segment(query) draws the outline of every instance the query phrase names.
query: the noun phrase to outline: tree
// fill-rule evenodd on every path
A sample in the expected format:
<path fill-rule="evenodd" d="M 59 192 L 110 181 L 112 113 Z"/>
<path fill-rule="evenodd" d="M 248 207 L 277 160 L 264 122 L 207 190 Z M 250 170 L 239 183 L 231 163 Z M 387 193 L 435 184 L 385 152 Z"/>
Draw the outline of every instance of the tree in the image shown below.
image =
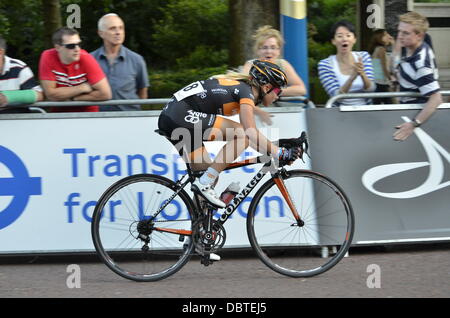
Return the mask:
<path fill-rule="evenodd" d="M 6 39 L 8 46 L 7 55 L 20 59 L 24 61 L 36 72 L 39 55 L 43 47 L 43 30 L 41 1 L 29 0 L 0 0 L 0 34 Z"/>
<path fill-rule="evenodd" d="M 278 29 L 280 24 L 279 17 L 279 0 L 229 0 L 229 7 L 230 23 L 228 24 L 231 29 L 231 32 L 229 48 L 229 65 L 235 67 L 243 64 L 245 61 L 254 57 L 252 36 L 258 27 L 265 25 L 270 25 Z"/>
<path fill-rule="evenodd" d="M 44 31 L 45 43 L 48 48 L 53 46 L 51 38 L 53 33 L 62 26 L 61 17 L 61 9 L 59 0 L 42 0 L 42 7 L 44 27 Z"/>

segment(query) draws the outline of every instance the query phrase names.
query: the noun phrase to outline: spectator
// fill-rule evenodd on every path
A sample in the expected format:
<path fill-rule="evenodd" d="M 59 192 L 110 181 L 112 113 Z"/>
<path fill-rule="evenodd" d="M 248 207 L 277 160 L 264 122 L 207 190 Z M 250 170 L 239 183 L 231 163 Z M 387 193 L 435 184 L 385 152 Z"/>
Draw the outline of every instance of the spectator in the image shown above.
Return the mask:
<path fill-rule="evenodd" d="M 284 40 L 280 32 L 270 26 L 266 25 L 267 26 L 260 27 L 253 36 L 255 40 L 254 51 L 258 59 L 265 60 L 278 65 L 286 73 L 288 80 L 288 87 L 284 88 L 281 96 L 301 96 L 306 95 L 306 89 L 304 83 L 290 63 L 286 60 L 281 58 L 281 48 L 284 44 Z M 250 60 L 244 64 L 243 73 L 248 74 L 254 60 Z"/>
<path fill-rule="evenodd" d="M 370 44 L 369 45 L 369 52 L 372 56 L 372 61 L 374 73 L 376 88 L 375 92 L 392 92 L 392 84 L 391 71 L 390 60 L 387 54 L 387 47 L 394 44 L 394 39 L 386 30 L 382 29 L 378 29 L 373 32 Z M 374 104 L 393 104 L 392 98 L 374 98 Z"/>
<path fill-rule="evenodd" d="M 322 60 L 318 63 L 318 72 L 321 83 L 329 96 L 334 96 L 338 94 L 350 93 L 371 92 L 375 90 L 373 70 L 371 58 L 368 52 L 363 51 L 357 52 L 351 51 L 356 42 L 355 29 L 353 25 L 347 21 L 339 21 L 333 25 L 330 33 L 331 41 L 336 47 L 337 54 Z M 371 99 L 359 98 L 357 99 L 343 99 L 333 106 L 344 105 L 363 105 L 371 103 Z"/>
<path fill-rule="evenodd" d="M 400 103 L 425 103 L 424 107 L 415 117 L 413 121 L 404 123 L 395 127 L 397 129 L 393 136 L 395 140 L 404 141 L 413 133 L 414 128 L 418 127 L 430 118 L 437 108 L 442 102 L 442 98 L 438 81 L 438 71 L 433 50 L 424 40 L 429 26 L 428 20 L 420 14 L 415 12 L 409 12 L 399 17 L 400 22 L 398 26 L 398 41 L 402 47 L 400 61 L 397 67 L 397 77 L 400 87 L 400 91 L 418 92 L 423 96 L 419 97 L 403 97 Z"/>
<path fill-rule="evenodd" d="M 39 66 L 39 77 L 46 96 L 49 100 L 56 101 L 66 101 L 70 100 L 79 101 L 98 101 L 111 99 L 111 90 L 105 75 L 95 59 L 87 52 L 80 47 L 81 41 L 77 31 L 68 27 L 64 27 L 57 30 L 52 37 L 54 48 L 46 50 L 41 54 Z M 98 106 L 89 106 L 87 107 L 68 107 L 53 109 L 53 111 L 62 112 L 98 112 Z"/>
<path fill-rule="evenodd" d="M 5 39 L 0 36 L 0 113 L 25 113 L 29 112 L 29 109 L 24 107 L 20 108 L 7 108 L 8 105 L 32 104 L 43 99 L 43 95 L 42 90 L 35 79 L 32 71 L 25 63 L 20 60 L 11 58 L 6 55 L 7 45 Z"/>
<path fill-rule="evenodd" d="M 144 99 L 148 98 L 148 94 L 147 90 L 149 83 L 147 69 L 145 61 L 142 56 L 130 50 L 123 45 L 125 37 L 125 31 L 124 22 L 117 14 L 111 13 L 105 15 L 98 20 L 98 34 L 103 40 L 103 46 L 91 53 L 96 59 L 105 73 L 111 86 L 113 95 L 113 99 Z M 115 106 L 101 106 L 100 111 L 112 111 L 141 110 L 141 105 L 119 105 Z"/>

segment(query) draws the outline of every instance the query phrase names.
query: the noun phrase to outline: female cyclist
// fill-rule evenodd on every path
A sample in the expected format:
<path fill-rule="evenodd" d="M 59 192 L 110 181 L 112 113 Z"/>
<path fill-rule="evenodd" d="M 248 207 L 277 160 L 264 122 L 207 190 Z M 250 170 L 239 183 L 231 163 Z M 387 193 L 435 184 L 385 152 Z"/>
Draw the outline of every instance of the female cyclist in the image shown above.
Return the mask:
<path fill-rule="evenodd" d="M 225 207 L 225 203 L 220 200 L 214 189 L 219 174 L 249 146 L 264 154 L 270 154 L 276 159 L 287 161 L 293 161 L 298 158 L 299 152 L 298 148 L 287 149 L 279 147 L 271 142 L 256 128 L 254 115 L 267 116 L 267 113 L 255 106 L 262 103 L 265 107 L 276 101 L 287 81 L 286 75 L 277 65 L 264 60 L 254 60 L 248 75 L 232 72 L 202 81 L 195 82 L 175 93 L 172 99 L 161 112 L 158 123 L 159 129 L 169 136 L 173 144 L 195 171 L 207 170 L 202 176 L 193 182 L 192 190 L 198 193 L 212 204 L 220 208 Z M 227 141 L 224 146 L 217 155 L 213 162 L 209 158 L 202 141 L 214 141 Z M 229 116 L 239 114 L 240 123 L 217 115 Z"/>

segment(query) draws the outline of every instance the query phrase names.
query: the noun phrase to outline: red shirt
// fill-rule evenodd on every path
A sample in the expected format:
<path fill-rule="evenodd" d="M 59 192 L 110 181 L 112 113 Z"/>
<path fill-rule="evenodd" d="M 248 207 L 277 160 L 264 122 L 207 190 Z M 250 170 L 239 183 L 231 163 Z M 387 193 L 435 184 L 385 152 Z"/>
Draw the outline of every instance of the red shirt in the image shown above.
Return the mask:
<path fill-rule="evenodd" d="M 57 51 L 53 48 L 44 51 L 41 55 L 39 66 L 39 79 L 41 80 L 56 81 L 56 87 L 61 87 L 76 86 L 86 82 L 93 86 L 105 77 L 105 74 L 94 57 L 84 50 L 81 50 L 79 61 L 76 61 L 70 64 L 63 64 L 59 59 Z M 86 107 L 62 107 L 51 110 L 58 112 L 99 112 L 99 106 L 88 106 Z"/>

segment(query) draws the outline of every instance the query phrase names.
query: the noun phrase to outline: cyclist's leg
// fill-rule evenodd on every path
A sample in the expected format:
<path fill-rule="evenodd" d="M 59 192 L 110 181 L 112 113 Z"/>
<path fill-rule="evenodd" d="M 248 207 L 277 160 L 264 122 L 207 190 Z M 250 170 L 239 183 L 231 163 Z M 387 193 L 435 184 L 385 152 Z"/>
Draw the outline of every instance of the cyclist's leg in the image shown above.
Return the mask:
<path fill-rule="evenodd" d="M 220 117 L 217 117 L 215 122 L 209 133 L 208 140 L 213 140 L 226 141 L 224 147 L 220 150 L 210 167 L 220 173 L 242 153 L 249 145 L 249 141 L 244 132 L 242 125 L 232 120 Z"/>
<path fill-rule="evenodd" d="M 205 141 L 225 141 L 226 143 L 209 166 L 201 177 L 193 183 L 193 187 L 201 192 L 204 197 L 210 202 L 219 207 L 225 207 L 225 205 L 218 197 L 213 188 L 217 181 L 219 174 L 243 152 L 248 146 L 248 140 L 241 125 L 234 121 L 216 116 L 213 122 L 209 121 L 210 125 L 204 132 L 203 135 Z M 203 151 L 199 151 L 199 154 L 203 155 Z"/>

